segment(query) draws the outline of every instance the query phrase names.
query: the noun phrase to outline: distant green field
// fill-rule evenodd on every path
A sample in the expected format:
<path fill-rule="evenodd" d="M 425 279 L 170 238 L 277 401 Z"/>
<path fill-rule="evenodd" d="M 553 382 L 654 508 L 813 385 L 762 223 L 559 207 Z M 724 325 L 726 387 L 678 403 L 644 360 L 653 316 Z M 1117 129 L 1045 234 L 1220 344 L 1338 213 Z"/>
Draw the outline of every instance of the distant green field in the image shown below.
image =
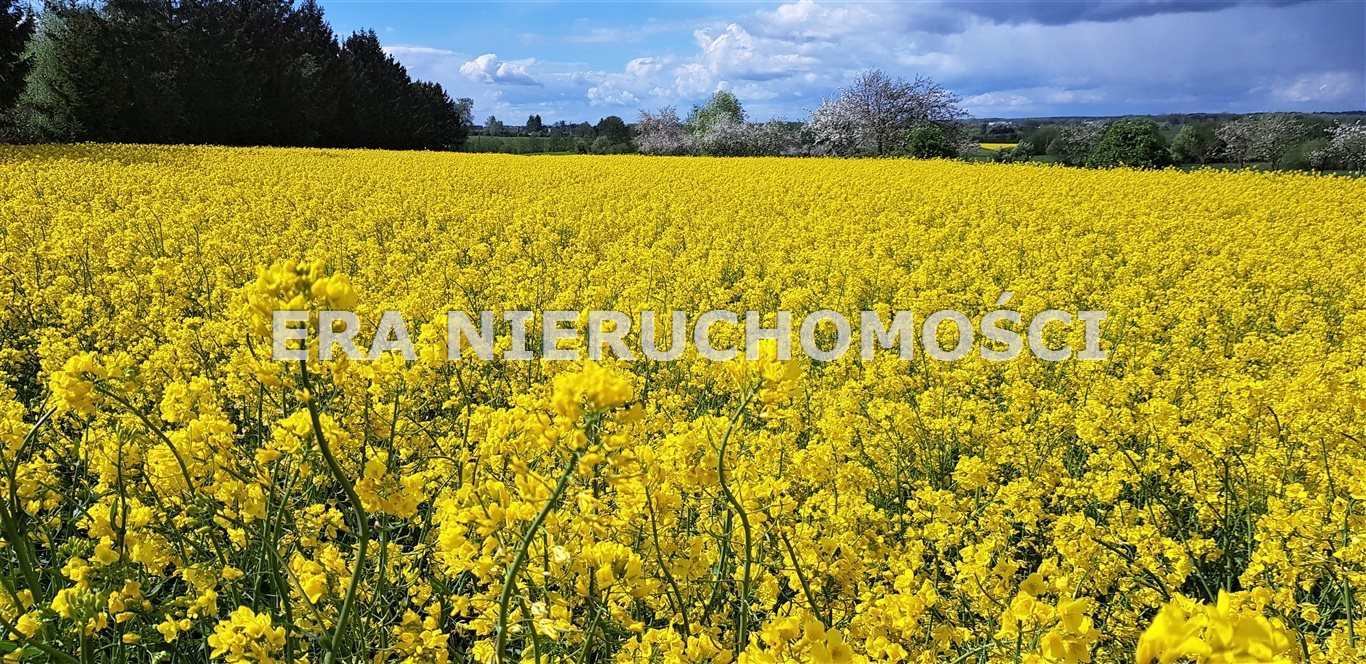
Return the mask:
<path fill-rule="evenodd" d="M 563 154 L 575 152 L 576 138 L 564 136 L 540 137 L 516 136 L 469 136 L 462 151 L 480 153 L 533 154 L 559 153 Z"/>

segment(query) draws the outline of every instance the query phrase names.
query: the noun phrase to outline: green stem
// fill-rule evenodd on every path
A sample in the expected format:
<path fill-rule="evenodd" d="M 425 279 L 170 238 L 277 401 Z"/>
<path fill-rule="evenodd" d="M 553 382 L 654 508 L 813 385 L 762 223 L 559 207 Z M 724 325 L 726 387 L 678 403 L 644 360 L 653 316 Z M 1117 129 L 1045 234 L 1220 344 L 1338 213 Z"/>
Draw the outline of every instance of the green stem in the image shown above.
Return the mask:
<path fill-rule="evenodd" d="M 594 616 L 585 635 L 585 640 L 583 648 L 578 659 L 578 664 L 587 664 L 591 653 L 591 646 L 594 634 L 597 630 L 599 622 L 602 616 L 602 608 L 600 607 L 594 610 Z"/>
<path fill-rule="evenodd" d="M 306 361 L 300 361 L 302 383 L 308 397 L 306 402 L 316 440 L 322 455 L 334 479 L 342 488 L 354 511 L 358 542 L 358 549 L 351 573 L 351 577 L 324 660 L 324 664 L 331 664 L 334 660 L 352 609 L 370 538 L 369 518 L 354 487 L 341 468 L 324 436 L 316 403 L 316 395 L 312 388 Z"/>
<path fill-rule="evenodd" d="M 786 534 L 780 532 L 779 535 L 780 540 L 784 545 L 792 561 L 803 592 L 814 615 L 818 619 L 822 618 L 809 584 L 789 539 Z M 828 617 L 826 626 L 830 627 Z"/>
<path fill-rule="evenodd" d="M 26 645 L 30 645 L 40 650 L 52 658 L 56 660 L 73 664 L 80 664 L 80 661 L 73 657 L 52 647 L 51 645 L 28 637 L 21 632 L 0 614 L 0 626 L 3 626 L 6 635 L 13 635 L 19 637 L 19 641 Z"/>
<path fill-rule="evenodd" d="M 744 551 L 740 602 L 738 608 L 736 641 L 735 650 L 738 656 L 747 643 L 747 621 L 749 610 L 749 600 L 751 589 L 752 545 L 752 529 L 746 512 L 727 484 L 725 474 L 725 454 L 729 439 L 739 419 L 758 390 L 757 385 L 745 396 L 740 406 L 732 417 L 718 449 L 717 458 L 718 482 L 725 497 L 740 519 L 742 528 Z"/>
<path fill-rule="evenodd" d="M 685 639 L 691 634 L 690 623 L 686 606 L 683 601 L 679 587 L 673 575 L 666 565 L 662 555 L 653 500 L 647 483 L 645 487 L 646 502 L 650 518 L 651 532 L 656 554 L 656 560 L 665 579 L 672 591 L 677 610 L 682 619 L 683 635 Z"/>
<path fill-rule="evenodd" d="M 3 527 L 7 538 L 15 549 L 25 582 L 36 601 L 40 603 L 46 602 L 46 593 L 41 585 L 34 553 L 23 524 L 27 516 L 19 502 L 17 492 L 19 479 L 18 472 L 22 463 L 23 453 L 31 441 L 36 440 L 39 429 L 44 425 L 55 412 L 55 408 L 49 408 L 40 416 L 15 452 L 13 463 L 9 470 L 8 504 L 0 504 L 0 523 Z"/>
<path fill-rule="evenodd" d="M 1349 646 L 1355 650 L 1356 644 L 1356 638 L 1354 622 L 1354 598 L 1348 570 L 1343 569 L 1343 587 L 1345 602 Z M 1342 532 L 1343 548 L 1349 547 L 1350 516 L 1354 501 L 1349 499 L 1344 516 L 1344 528 Z"/>
<path fill-rule="evenodd" d="M 97 385 L 98 392 L 116 402 L 126 410 L 139 418 L 149 430 L 153 432 L 171 451 L 186 483 L 187 492 L 194 494 L 196 488 L 189 472 L 188 467 L 178 449 L 168 436 L 143 413 L 122 397 L 106 389 L 101 385 Z"/>
<path fill-rule="evenodd" d="M 499 611 L 495 627 L 497 636 L 496 641 L 496 663 L 501 664 L 507 661 L 505 653 L 507 642 L 507 624 L 510 601 L 515 587 L 516 577 L 526 560 L 532 539 L 550 513 L 554 508 L 569 484 L 578 463 L 579 455 L 576 450 L 571 456 L 550 497 L 524 533 L 513 560 L 505 572 L 504 580 L 499 599 Z"/>

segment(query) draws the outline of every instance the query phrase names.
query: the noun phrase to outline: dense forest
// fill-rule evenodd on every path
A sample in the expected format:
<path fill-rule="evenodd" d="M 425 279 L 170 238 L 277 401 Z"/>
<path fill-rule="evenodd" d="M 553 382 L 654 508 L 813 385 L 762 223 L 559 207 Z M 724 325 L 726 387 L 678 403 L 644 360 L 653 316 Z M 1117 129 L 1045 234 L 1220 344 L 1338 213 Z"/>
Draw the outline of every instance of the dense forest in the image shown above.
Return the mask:
<path fill-rule="evenodd" d="M 0 0 L 0 82 L 0 104 L 5 104 L 7 132 L 19 140 L 320 146 L 413 149 L 452 149 L 461 146 L 471 126 L 469 101 L 454 102 L 439 84 L 413 80 L 403 66 L 384 51 L 374 31 L 357 32 L 340 41 L 313 0 L 104 0 L 97 2 L 48 0 L 37 16 L 12 0 Z"/>

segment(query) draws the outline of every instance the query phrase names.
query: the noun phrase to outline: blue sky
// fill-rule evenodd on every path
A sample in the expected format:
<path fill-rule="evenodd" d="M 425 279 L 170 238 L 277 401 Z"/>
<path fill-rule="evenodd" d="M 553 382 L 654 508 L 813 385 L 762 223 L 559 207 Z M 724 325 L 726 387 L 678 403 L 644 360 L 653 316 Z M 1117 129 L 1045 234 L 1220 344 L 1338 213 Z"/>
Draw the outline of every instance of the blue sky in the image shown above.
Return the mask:
<path fill-rule="evenodd" d="M 521 124 L 530 113 L 546 120 L 593 121 L 615 113 L 633 122 L 639 110 L 672 105 L 683 111 L 720 88 L 736 92 L 752 120 L 801 119 L 862 69 L 875 66 L 900 76 L 929 75 L 959 94 L 973 116 L 1102 115 L 1176 112 L 1366 110 L 1366 0 L 1237 2 L 1216 0 L 966 0 L 905 3 L 796 1 L 787 3 L 685 2 L 541 2 L 507 3 L 320 1 L 338 34 L 369 27 L 415 77 L 440 82 L 455 97 L 472 97 L 478 123 L 492 113 L 509 124 Z"/>

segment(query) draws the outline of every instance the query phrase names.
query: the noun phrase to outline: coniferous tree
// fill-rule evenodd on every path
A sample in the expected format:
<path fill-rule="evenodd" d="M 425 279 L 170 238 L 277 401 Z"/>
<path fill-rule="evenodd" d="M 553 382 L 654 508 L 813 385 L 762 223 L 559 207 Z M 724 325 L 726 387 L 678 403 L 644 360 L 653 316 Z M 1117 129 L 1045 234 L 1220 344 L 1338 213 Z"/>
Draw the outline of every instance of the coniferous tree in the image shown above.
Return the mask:
<path fill-rule="evenodd" d="M 29 42 L 35 31 L 35 23 L 32 16 L 19 4 L 14 0 L 0 0 L 0 113 L 7 111 L 15 103 L 23 89 L 25 80 L 31 64 L 25 56 L 25 51 Z"/>
<path fill-rule="evenodd" d="M 101 69 L 102 85 L 111 96 L 106 103 L 106 127 L 97 140 L 113 140 L 129 142 L 176 142 L 195 139 L 186 118 L 187 100 L 182 93 L 177 75 L 185 51 L 177 30 L 171 29 L 175 24 L 177 10 L 172 0 L 108 0 L 99 21 L 103 43 L 100 47 L 106 61 Z"/>
<path fill-rule="evenodd" d="M 410 93 L 410 81 L 404 67 L 383 51 L 374 31 L 356 32 L 346 39 L 341 53 L 345 79 L 345 92 L 341 99 L 342 126 L 345 132 L 341 144 L 351 147 L 412 147 L 401 139 L 409 134 L 413 127 L 405 109 Z"/>
<path fill-rule="evenodd" d="M 94 4 L 80 0 L 48 0 L 33 58 L 34 69 L 25 92 L 24 114 L 31 132 L 44 139 L 144 142 L 181 142 L 238 145 L 322 145 L 348 147 L 445 149 L 461 145 L 468 130 L 468 107 L 454 103 L 438 84 L 414 82 L 401 64 L 384 51 L 373 31 L 355 33 L 340 46 L 315 0 L 130 0 L 106 0 Z"/>
<path fill-rule="evenodd" d="M 40 34 L 33 51 L 33 67 L 22 100 L 22 119 L 34 136 L 49 140 L 112 140 L 116 138 L 114 112 L 116 96 L 111 83 L 113 64 L 106 51 L 107 22 L 95 9 L 68 1 L 49 1 L 44 12 Z"/>
<path fill-rule="evenodd" d="M 324 18 L 322 10 L 314 0 L 304 0 L 293 18 L 289 33 L 294 36 L 297 49 L 293 55 L 292 67 L 299 86 L 294 116 L 302 128 L 297 144 L 306 145 L 335 144 L 336 127 L 340 117 L 338 98 L 345 84 L 340 55 L 340 44 Z"/>
<path fill-rule="evenodd" d="M 415 143 L 413 147 L 437 150 L 457 147 L 463 143 L 469 128 L 462 125 L 460 109 L 439 84 L 419 81 L 412 84 L 411 93 L 417 105 L 415 116 L 419 123 L 414 133 Z"/>

